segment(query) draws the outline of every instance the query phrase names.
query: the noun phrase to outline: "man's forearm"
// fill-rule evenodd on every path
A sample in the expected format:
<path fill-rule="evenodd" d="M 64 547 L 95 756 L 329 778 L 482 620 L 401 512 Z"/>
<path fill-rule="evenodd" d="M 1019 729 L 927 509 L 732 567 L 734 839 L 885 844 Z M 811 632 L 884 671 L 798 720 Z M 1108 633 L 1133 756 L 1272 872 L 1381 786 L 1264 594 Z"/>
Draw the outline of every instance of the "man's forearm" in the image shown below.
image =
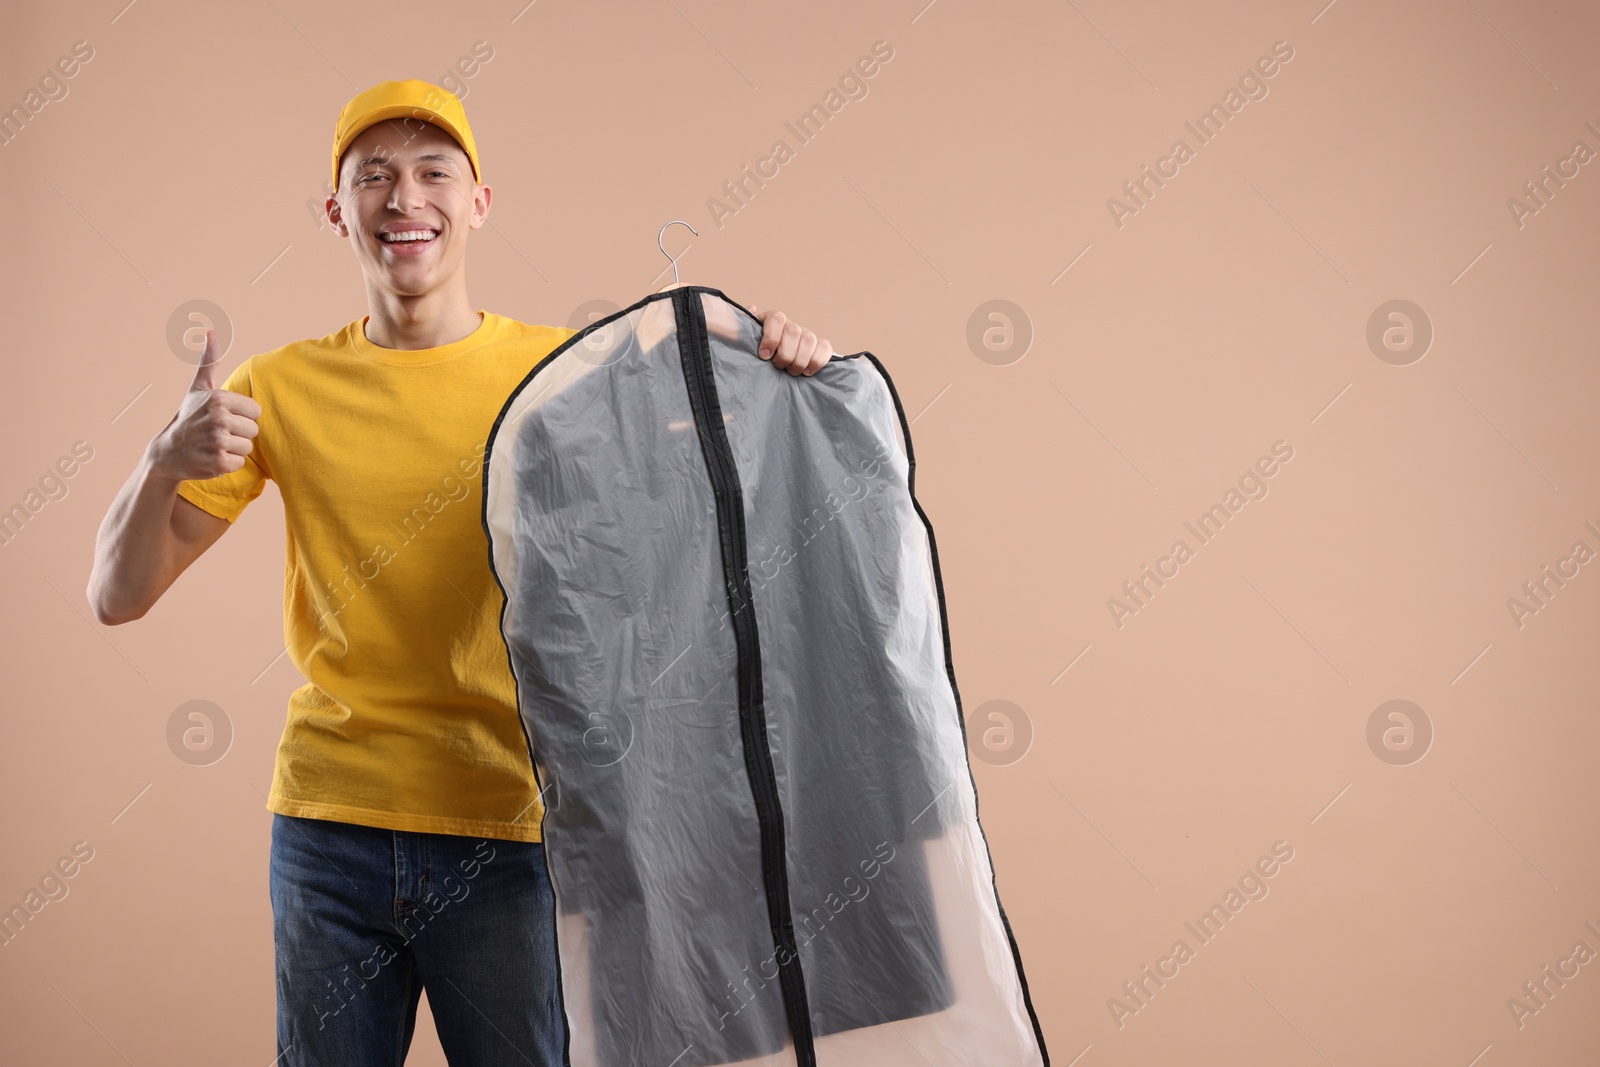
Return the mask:
<path fill-rule="evenodd" d="M 141 617 L 170 585 L 174 535 L 172 521 L 179 481 L 155 471 L 148 447 L 113 502 L 97 533 L 95 557 L 87 589 L 89 603 L 101 624 L 114 625 Z"/>

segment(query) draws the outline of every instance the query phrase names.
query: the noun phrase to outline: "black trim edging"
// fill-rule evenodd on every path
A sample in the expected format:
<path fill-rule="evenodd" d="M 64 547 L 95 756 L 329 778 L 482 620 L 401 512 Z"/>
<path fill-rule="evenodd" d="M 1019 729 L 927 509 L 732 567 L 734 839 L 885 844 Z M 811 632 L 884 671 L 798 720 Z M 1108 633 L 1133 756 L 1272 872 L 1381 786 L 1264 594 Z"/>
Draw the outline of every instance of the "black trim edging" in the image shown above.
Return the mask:
<path fill-rule="evenodd" d="M 973 795 L 973 821 L 978 827 L 991 871 L 991 888 L 1012 954 L 1019 984 L 1044 1067 L 1049 1067 L 1049 1056 L 1029 990 L 1018 946 L 999 896 L 991 853 L 979 816 L 976 782 L 972 772 L 961 701 L 955 677 L 947 617 L 947 609 L 934 532 L 930 521 L 914 493 L 915 459 L 909 427 L 900 398 L 886 369 L 870 351 L 855 354 L 867 357 L 883 379 L 893 401 L 901 426 L 908 461 L 907 490 L 914 507 L 926 530 L 940 614 L 940 624 L 945 650 L 945 665 L 955 702 L 963 739 L 963 752 Z"/>
<path fill-rule="evenodd" d="M 678 299 L 671 294 L 698 292 L 722 298 L 759 324 L 761 319 L 717 288 L 697 285 L 685 285 L 676 289 L 650 294 L 631 305 L 596 321 L 569 337 L 535 364 L 505 400 L 486 438 L 482 472 L 480 520 L 485 536 L 490 570 L 502 592 L 502 602 L 499 627 L 507 652 L 508 668 L 516 680 L 514 654 L 504 632 L 504 619 L 509 606 L 509 595 L 494 564 L 494 549 L 488 521 L 488 485 L 493 442 L 506 416 L 527 385 L 546 367 L 570 348 L 594 332 L 654 301 L 667 298 Z M 887 387 L 899 419 L 908 461 L 907 491 L 927 534 L 940 614 L 940 623 L 945 649 L 945 664 L 956 705 L 958 722 L 966 749 L 966 731 L 960 696 L 955 677 L 949 635 L 947 608 L 935 537 L 931 522 L 914 493 L 915 459 L 909 426 L 899 394 L 883 364 L 868 350 L 846 355 L 835 352 L 830 361 L 866 357 L 876 369 Z M 1012 955 L 1017 977 L 1044 1067 L 1049 1067 L 1049 1056 L 1030 993 L 1018 946 L 999 897 L 990 849 L 978 815 L 976 784 L 969 757 L 966 762 L 974 799 L 974 815 L 991 869 L 991 887 Z M 540 801 L 546 792 L 534 762 L 532 745 L 522 713 L 519 684 L 515 689 L 518 722 L 523 732 Z M 565 999 L 562 991 L 559 961 L 557 979 L 563 1017 L 563 1040 L 562 1067 L 570 1067 L 570 1030 L 565 1017 Z M 712 432 L 720 434 L 726 445 L 725 429 L 720 416 L 710 422 Z M 804 1015 L 807 1052 L 812 1052 L 808 1013 Z M 737 593 L 730 584 L 730 607 L 737 607 Z M 786 1008 L 793 1012 L 788 996 L 787 972 L 781 971 L 785 978 Z M 550 864 L 548 849 L 543 849 L 548 876 Z M 696 300 L 695 304 L 703 328 L 703 310 Z M 799 957 L 795 953 L 795 973 L 799 974 Z M 803 1067 L 815 1067 L 814 1058 Z M 801 1042 L 796 1038 L 797 1055 Z M 769 888 L 769 914 L 772 903 Z M 742 508 L 739 518 L 742 533 Z"/>

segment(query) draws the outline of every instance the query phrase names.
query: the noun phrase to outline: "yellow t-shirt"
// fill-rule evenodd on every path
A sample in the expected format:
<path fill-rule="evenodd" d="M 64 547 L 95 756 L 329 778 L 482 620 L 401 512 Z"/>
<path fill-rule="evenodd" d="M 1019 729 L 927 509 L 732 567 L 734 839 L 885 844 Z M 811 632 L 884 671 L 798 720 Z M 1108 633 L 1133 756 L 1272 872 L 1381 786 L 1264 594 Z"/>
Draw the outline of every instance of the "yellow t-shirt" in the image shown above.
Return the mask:
<path fill-rule="evenodd" d="M 322 339 L 298 341 L 246 359 L 225 381 L 223 388 L 254 397 L 263 409 L 253 449 L 242 469 L 217 478 L 180 482 L 179 495 L 210 513 L 234 522 L 271 478 L 282 496 L 286 521 L 285 639 L 288 653 L 308 682 L 291 695 L 267 808 L 273 812 L 386 828 L 538 842 L 542 813 L 499 621 L 503 597 L 491 571 L 482 519 L 482 460 L 490 430 L 505 400 L 538 361 L 577 331 L 525 323 L 484 311 L 478 329 L 458 342 L 422 350 L 381 349 L 365 338 L 366 317 Z"/>

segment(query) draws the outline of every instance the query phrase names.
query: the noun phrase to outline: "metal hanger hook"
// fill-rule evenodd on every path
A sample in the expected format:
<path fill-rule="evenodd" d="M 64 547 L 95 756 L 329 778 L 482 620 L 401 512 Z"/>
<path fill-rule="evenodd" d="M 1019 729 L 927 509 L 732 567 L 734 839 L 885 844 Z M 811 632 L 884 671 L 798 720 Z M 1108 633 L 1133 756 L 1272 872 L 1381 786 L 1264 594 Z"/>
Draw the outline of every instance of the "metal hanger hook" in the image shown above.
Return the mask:
<path fill-rule="evenodd" d="M 685 225 L 698 237 L 699 233 L 692 225 L 682 220 L 673 220 L 664 225 L 658 235 L 658 246 L 671 263 L 673 270 L 673 281 L 676 285 L 679 280 L 676 258 L 665 250 L 663 240 L 665 230 L 672 225 L 677 224 Z"/>

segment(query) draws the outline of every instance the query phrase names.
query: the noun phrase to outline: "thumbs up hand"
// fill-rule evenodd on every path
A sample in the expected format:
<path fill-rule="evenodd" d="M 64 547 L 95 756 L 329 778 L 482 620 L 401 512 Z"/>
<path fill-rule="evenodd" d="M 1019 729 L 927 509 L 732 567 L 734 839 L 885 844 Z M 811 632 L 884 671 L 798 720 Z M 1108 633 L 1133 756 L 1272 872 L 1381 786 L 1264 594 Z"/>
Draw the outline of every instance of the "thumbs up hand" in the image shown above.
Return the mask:
<path fill-rule="evenodd" d="M 206 348 L 176 415 L 151 443 L 149 455 L 155 473 L 175 480 L 212 478 L 241 469 L 259 431 L 260 405 L 254 398 L 219 388 L 224 379 L 218 366 L 221 356 L 214 329 L 206 329 Z"/>
<path fill-rule="evenodd" d="M 213 329 L 207 327 L 205 350 L 199 363 L 189 392 L 216 390 L 221 387 L 221 377 L 219 371 L 220 354 Z"/>

